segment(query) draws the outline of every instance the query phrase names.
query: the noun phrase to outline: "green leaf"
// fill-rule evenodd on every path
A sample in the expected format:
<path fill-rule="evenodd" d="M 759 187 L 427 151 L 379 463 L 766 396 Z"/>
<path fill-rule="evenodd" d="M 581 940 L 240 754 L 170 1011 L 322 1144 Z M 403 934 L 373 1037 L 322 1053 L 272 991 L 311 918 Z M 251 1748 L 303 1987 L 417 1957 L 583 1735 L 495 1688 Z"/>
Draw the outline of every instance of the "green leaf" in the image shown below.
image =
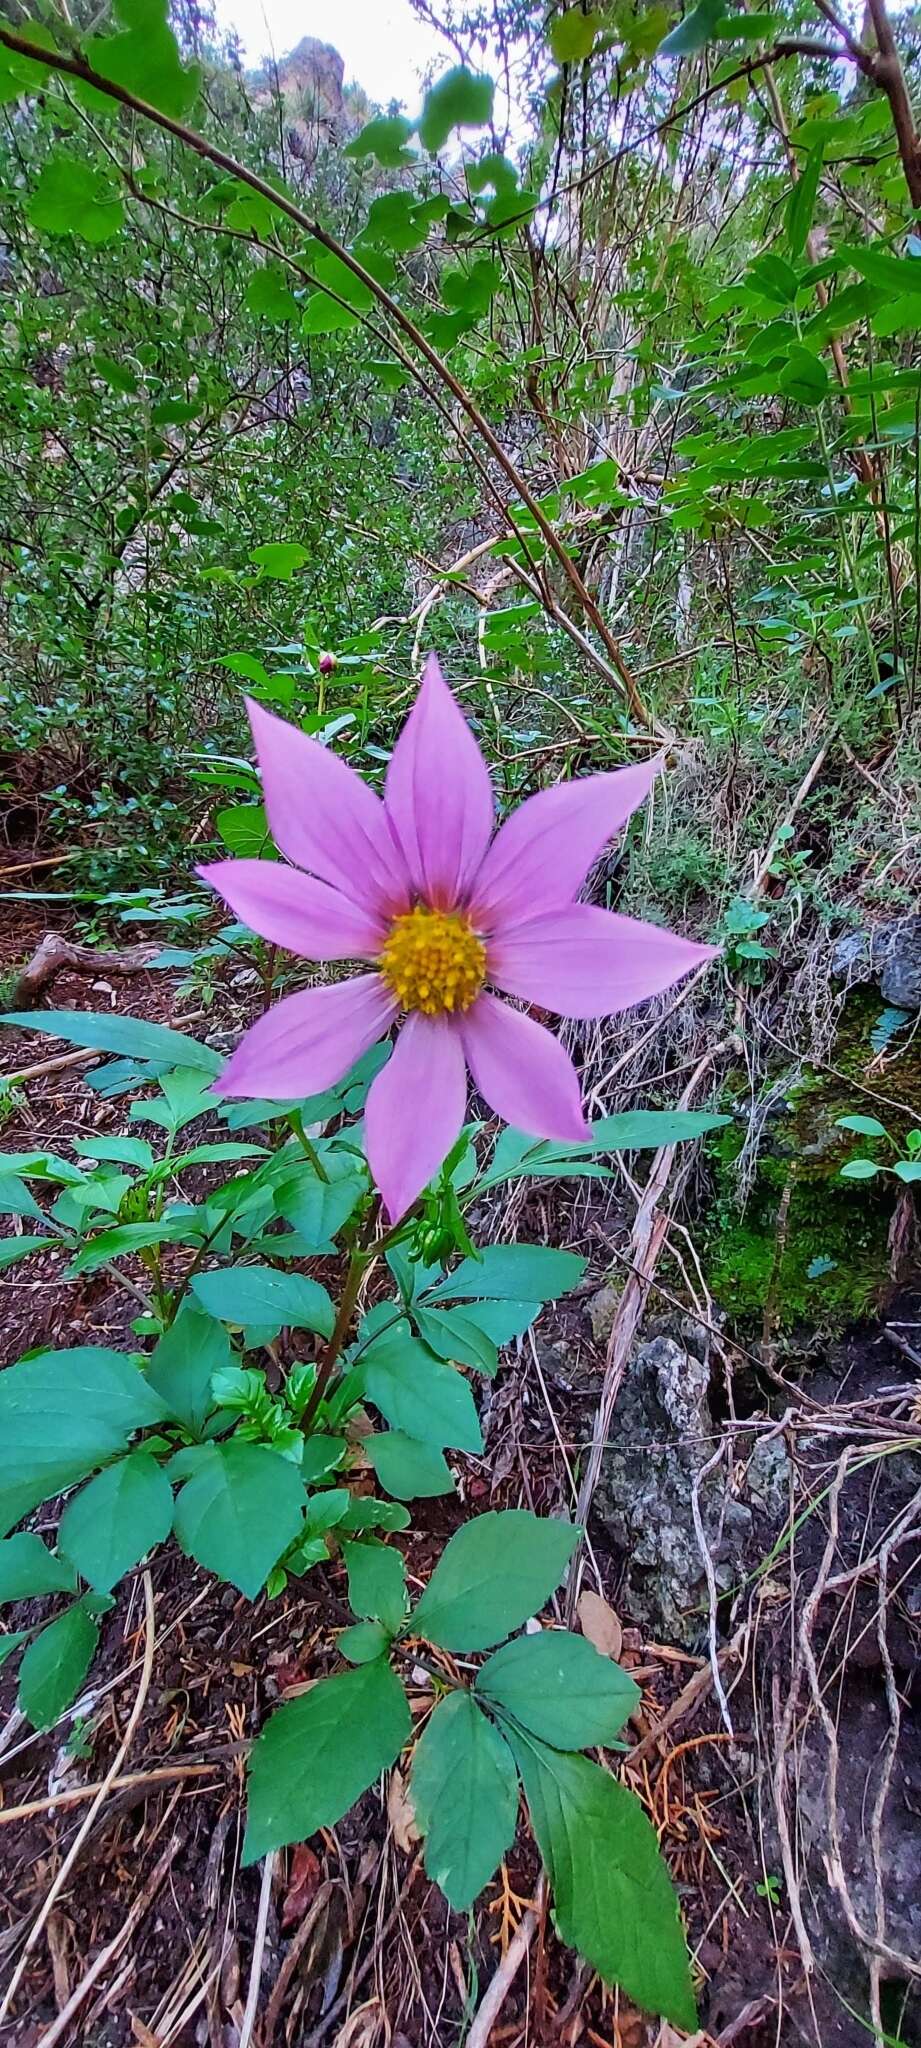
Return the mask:
<path fill-rule="evenodd" d="M 267 1266 L 219 1268 L 196 1276 L 192 1282 L 192 1290 L 197 1300 L 209 1315 L 240 1327 L 255 1326 L 278 1333 L 283 1327 L 306 1328 L 327 1337 L 331 1336 L 336 1314 L 327 1291 L 317 1282 L 304 1275 L 284 1273 Z"/>
<path fill-rule="evenodd" d="M 365 1790 L 393 1763 L 411 1733 L 411 1720 L 404 1690 L 386 1659 L 382 1657 L 315 1685 L 307 1694 L 284 1704 L 270 1719 L 255 1743 L 250 1762 L 248 1819 L 242 1862 L 250 1865 L 272 1849 L 305 1840 L 322 1827 L 334 1827 Z"/>
<path fill-rule="evenodd" d="M 370 1346 L 360 1367 L 365 1391 L 393 1429 L 440 1449 L 449 1446 L 476 1453 L 482 1450 L 482 1434 L 471 1390 L 465 1379 L 451 1367 L 437 1360 L 411 1337 L 398 1334 L 382 1337 Z"/>
<path fill-rule="evenodd" d="M 112 1351 L 88 1347 L 51 1353 L 15 1364 L 0 1374 L 0 1534 L 6 1531 L 28 1511 L 52 1495 L 86 1477 L 98 1465 L 124 1451 L 134 1430 L 158 1423 L 167 1415 L 166 1407 L 129 1356 Z"/>
<path fill-rule="evenodd" d="M 379 1621 L 393 1636 L 401 1629 L 406 1610 L 405 1565 L 401 1553 L 391 1546 L 372 1540 L 361 1542 L 343 1541 L 342 1550 L 348 1573 L 349 1603 L 357 1617 Z"/>
<path fill-rule="evenodd" d="M 424 148 L 433 154 L 440 150 L 453 130 L 460 128 L 481 128 L 491 121 L 494 95 L 494 83 L 489 77 L 473 73 L 465 67 L 459 66 L 447 72 L 427 93 L 418 129 L 420 140 Z"/>
<path fill-rule="evenodd" d="M 36 1730 L 51 1727 L 74 1698 L 87 1673 L 97 1645 L 98 1628 L 81 1603 L 72 1606 L 44 1628 L 25 1651 L 20 1668 L 17 1702 L 20 1710 Z"/>
<path fill-rule="evenodd" d="M 73 235 L 92 244 L 100 244 L 118 234 L 124 222 L 124 209 L 120 198 L 106 177 L 91 165 L 77 158 L 59 152 L 44 165 L 26 208 L 27 216 L 33 227 L 52 235 Z"/>
<path fill-rule="evenodd" d="M 654 1831 L 634 1794 L 584 1757 L 561 1753 L 511 1730 L 508 1737 L 520 1770 L 535 1836 L 552 1885 L 555 1923 L 562 1939 L 576 1948 L 607 1983 L 619 1985 L 637 2004 L 691 2033 L 698 2023 L 687 1951 L 676 1898 Z"/>
<path fill-rule="evenodd" d="M 860 1115 L 846 1115 L 835 1120 L 837 1127 L 852 1132 L 869 1137 L 885 1139 L 889 1136 L 885 1126 L 877 1119 Z"/>
<path fill-rule="evenodd" d="M 578 1255 L 538 1245 L 492 1245 L 485 1247 L 479 1259 L 465 1259 L 457 1269 L 425 1295 L 426 1304 L 465 1298 L 547 1302 L 565 1294 L 577 1285 L 585 1269 L 586 1260 Z"/>
<path fill-rule="evenodd" d="M 892 1170 L 893 1174 L 906 1184 L 921 1182 L 921 1160 L 900 1160 L 894 1164 Z"/>
<path fill-rule="evenodd" d="M 181 1422 L 194 1437 L 200 1436 L 207 1417 L 215 1405 L 210 1391 L 213 1374 L 230 1367 L 232 1356 L 230 1341 L 225 1328 L 187 1299 L 181 1306 L 176 1319 L 157 1344 L 146 1367 L 149 1384 L 159 1393 L 170 1416 Z"/>
<path fill-rule="evenodd" d="M 792 186 L 788 196 L 785 213 L 786 234 L 791 255 L 795 261 L 803 254 L 812 222 L 823 163 L 823 151 L 820 146 L 809 154 L 796 181 Z"/>
<path fill-rule="evenodd" d="M 829 382 L 828 372 L 821 358 L 800 344 L 792 343 L 787 358 L 778 375 L 778 384 L 782 392 L 799 404 L 811 406 L 819 404 L 827 394 Z"/>
<path fill-rule="evenodd" d="M 58 1531 L 58 1547 L 96 1591 L 108 1593 L 118 1579 L 170 1533 L 173 1510 L 172 1488 L 164 1472 L 149 1453 L 139 1449 L 117 1463 L 108 1466 L 67 1503 Z"/>
<path fill-rule="evenodd" d="M 0 1215 L 26 1216 L 45 1222 L 44 1212 L 22 1180 L 14 1175 L 0 1174 Z"/>
<path fill-rule="evenodd" d="M 266 320 L 269 324 L 280 325 L 296 320 L 301 312 L 298 303 L 286 281 L 286 273 L 280 264 L 267 262 L 263 267 L 253 272 L 247 283 L 244 299 L 248 311 L 256 317 Z"/>
<path fill-rule="evenodd" d="M 72 1590 L 75 1582 L 73 1571 L 67 1563 L 50 1552 L 36 1533 L 24 1532 L 0 1541 L 0 1603 L 20 1600 L 54 1592 Z"/>
<path fill-rule="evenodd" d="M 871 1178 L 876 1176 L 885 1169 L 869 1159 L 861 1158 L 856 1158 L 843 1165 L 840 1171 L 842 1177 L 858 1180 Z"/>
<path fill-rule="evenodd" d="M 158 1222 L 123 1224 L 95 1235 L 77 1251 L 68 1270 L 68 1277 L 94 1271 L 120 1257 L 167 1242 L 182 1242 L 196 1237 L 189 1214 L 173 1215 L 166 1213 Z"/>
<path fill-rule="evenodd" d="M 182 65 L 178 43 L 168 24 L 166 0 L 118 0 L 116 12 L 124 27 L 122 32 L 105 38 L 92 37 L 84 49 L 88 62 L 105 78 L 126 89 L 160 111 L 180 121 L 192 111 L 201 89 L 201 70 L 198 64 Z"/>
<path fill-rule="evenodd" d="M 538 1634 L 519 1636 L 495 1652 L 477 1674 L 476 1691 L 512 1715 L 523 1727 L 557 1749 L 574 1750 L 612 1743 L 641 1699 L 640 1691 L 631 1678 L 615 1663 L 599 1653 L 585 1637 L 563 1630 L 545 1629 Z"/>
<path fill-rule="evenodd" d="M 295 1464 L 262 1445 L 234 1439 L 219 1446 L 209 1446 L 205 1457 L 179 1494 L 175 1507 L 174 1530 L 181 1549 L 218 1577 L 231 1583 L 250 1599 L 255 1599 L 276 1562 L 301 1529 L 306 1491 Z"/>
<path fill-rule="evenodd" d="M 299 569 L 303 568 L 310 558 L 309 550 L 300 544 L 293 542 L 274 542 L 262 544 L 251 550 L 250 559 L 256 563 L 265 578 L 288 582 Z"/>
<path fill-rule="evenodd" d="M 36 93 L 46 84 L 50 68 L 42 62 L 23 57 L 0 45 L 0 104 L 10 103 L 27 93 Z M 25 30 L 30 43 L 53 50 L 57 47 L 50 31 L 39 23 L 29 20 Z"/>
<path fill-rule="evenodd" d="M 231 853 L 240 857 L 273 857 L 274 851 L 271 842 L 265 807 L 262 803 L 248 803 L 223 807 L 215 816 L 215 825 L 218 835 Z"/>
<path fill-rule="evenodd" d="M 700 0 L 700 4 L 692 10 L 664 40 L 659 46 L 658 55 L 669 57 L 683 57 L 691 55 L 702 49 L 710 39 L 717 21 L 724 12 L 724 0 Z"/>
<path fill-rule="evenodd" d="M 363 159 L 373 155 L 384 168 L 398 168 L 413 160 L 405 146 L 413 131 L 411 122 L 404 117 L 398 116 L 379 116 L 368 122 L 344 148 L 342 154 L 346 157 Z"/>
<path fill-rule="evenodd" d="M 221 1055 L 183 1033 L 145 1020 L 111 1014 L 65 1010 L 59 1011 L 8 1013 L 0 1017 L 0 1022 L 21 1029 L 28 1029 L 61 1039 L 74 1046 L 113 1053 L 137 1060 L 197 1069 L 210 1076 L 216 1076 L 222 1064 Z"/>
<path fill-rule="evenodd" d="M 603 15 L 594 12 L 584 13 L 578 5 L 572 5 L 552 22 L 549 33 L 549 41 L 552 54 L 556 62 L 561 65 L 582 62 L 591 56 L 598 30 L 603 24 Z"/>
<path fill-rule="evenodd" d="M 426 1308 L 421 1305 L 413 1309 L 413 1317 L 420 1337 L 438 1357 L 472 1367 L 492 1377 L 498 1368 L 498 1349 L 490 1338 L 461 1311 Z"/>
<path fill-rule="evenodd" d="M 0 1670 L 5 1663 L 28 1639 L 30 1630 L 16 1631 L 0 1632 Z M 0 69 L 0 102 L 3 97 L 2 89 L 3 79 L 2 69 Z"/>
<path fill-rule="evenodd" d="M 514 1758 L 503 1736 L 479 1709 L 469 1690 L 457 1690 L 436 1707 L 415 1749 L 411 1784 L 412 1802 L 418 1826 L 426 1839 L 424 1867 L 456 1912 L 465 1912 L 492 1876 L 515 1834 L 518 1811 L 518 1781 Z"/>
<path fill-rule="evenodd" d="M 129 1136 L 110 1136 L 102 1134 L 87 1138 L 77 1138 L 73 1140 L 73 1148 L 81 1155 L 97 1161 L 104 1161 L 135 1166 L 145 1173 L 151 1171 L 155 1163 L 152 1149 L 146 1140 Z"/>
<path fill-rule="evenodd" d="M 0 1240 L 0 1272 L 5 1270 L 37 1250 L 42 1249 L 55 1244 L 55 1239 L 46 1233 L 41 1235 L 21 1235 Z"/>
<path fill-rule="evenodd" d="M 570 1523 L 538 1517 L 521 1510 L 485 1513 L 467 1522 L 450 1540 L 412 1617 L 412 1629 L 443 1648 L 455 1651 L 483 1650 L 502 1640 L 538 1612 L 560 1580 L 579 1540 L 580 1530 Z"/>
<path fill-rule="evenodd" d="M 387 1630 L 378 1622 L 363 1621 L 346 1628 L 339 1634 L 337 1646 L 341 1655 L 354 1665 L 367 1664 L 386 1655 L 389 1649 L 391 1637 Z M 0 1649 L 2 1649 L 2 1638 L 0 1638 Z"/>
<path fill-rule="evenodd" d="M 303 1247 L 318 1252 L 328 1252 L 342 1227 L 352 1214 L 367 1186 L 367 1177 L 362 1165 L 342 1156 L 334 1157 L 327 1154 L 324 1163 L 329 1178 L 323 1182 L 306 1160 L 291 1177 L 277 1187 L 274 1196 L 275 1209 L 296 1231 Z"/>
<path fill-rule="evenodd" d="M 382 1486 L 398 1500 L 435 1497 L 456 1492 L 455 1481 L 441 1451 L 402 1432 L 392 1431 L 365 1437 L 363 1448 Z"/>

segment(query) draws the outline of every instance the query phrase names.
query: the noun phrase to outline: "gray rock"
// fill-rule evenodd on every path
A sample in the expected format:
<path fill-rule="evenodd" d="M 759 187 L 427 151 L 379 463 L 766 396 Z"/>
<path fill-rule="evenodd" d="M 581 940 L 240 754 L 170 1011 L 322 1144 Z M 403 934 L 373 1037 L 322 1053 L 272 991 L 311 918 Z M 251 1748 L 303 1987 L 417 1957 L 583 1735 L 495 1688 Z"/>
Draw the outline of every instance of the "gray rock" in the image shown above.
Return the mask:
<path fill-rule="evenodd" d="M 921 916 L 908 916 L 867 930 L 847 931 L 836 941 L 832 958 L 832 968 L 835 975 L 852 983 L 862 983 L 874 979 L 878 980 L 882 996 L 887 1003 L 910 1012 L 921 1009 Z"/>

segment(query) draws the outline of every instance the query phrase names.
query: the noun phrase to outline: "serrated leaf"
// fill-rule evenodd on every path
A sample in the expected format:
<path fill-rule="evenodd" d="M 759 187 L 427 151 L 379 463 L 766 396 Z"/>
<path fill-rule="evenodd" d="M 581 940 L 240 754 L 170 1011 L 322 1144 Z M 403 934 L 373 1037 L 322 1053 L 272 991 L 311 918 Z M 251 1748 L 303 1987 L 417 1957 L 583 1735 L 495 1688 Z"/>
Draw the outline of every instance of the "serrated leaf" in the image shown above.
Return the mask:
<path fill-rule="evenodd" d="M 73 1700 L 88 1671 L 98 1641 L 98 1628 L 81 1603 L 72 1606 L 43 1629 L 25 1651 L 20 1668 L 17 1702 L 20 1710 L 36 1730 L 50 1727 Z"/>
<path fill-rule="evenodd" d="M 636 1684 L 619 1666 L 600 1654 L 585 1637 L 562 1630 L 545 1629 L 539 1633 L 518 1637 L 495 1652 L 477 1674 L 476 1691 L 509 1713 L 529 1731 L 557 1749 L 574 1750 L 610 1744 L 642 1697 Z"/>
<path fill-rule="evenodd" d="M 365 1437 L 363 1449 L 385 1490 L 399 1500 L 436 1497 L 456 1491 L 454 1478 L 440 1450 L 398 1431 L 392 1431 Z"/>
<path fill-rule="evenodd" d="M 570 1523 L 538 1517 L 521 1510 L 485 1513 L 469 1521 L 451 1538 L 412 1616 L 412 1629 L 445 1649 L 464 1652 L 492 1647 L 537 1613 L 559 1582 L 579 1540 L 580 1530 Z"/>
<path fill-rule="evenodd" d="M 344 147 L 342 154 L 347 157 L 362 159 L 372 156 L 385 168 L 397 168 L 412 160 L 405 146 L 413 131 L 411 122 L 403 116 L 376 116 Z"/>
<path fill-rule="evenodd" d="M 72 1590 L 75 1582 L 73 1570 L 63 1559 L 52 1554 L 38 1535 L 31 1532 L 23 1532 L 0 1541 L 0 1603 L 16 1601 L 55 1592 Z"/>
<path fill-rule="evenodd" d="M 44 165 L 26 208 L 32 226 L 54 236 L 72 234 L 79 239 L 98 245 L 117 235 L 124 223 L 124 208 L 118 193 L 103 174 L 81 159 L 58 153 Z"/>
<path fill-rule="evenodd" d="M 58 1547 L 96 1591 L 109 1592 L 118 1579 L 170 1533 L 174 1500 L 168 1478 L 152 1456 L 140 1449 L 118 1462 L 108 1466 L 68 1502 L 58 1530 Z"/>
<path fill-rule="evenodd" d="M 437 1883 L 454 1910 L 464 1913 L 492 1876 L 515 1833 L 518 1809 L 518 1781 L 514 1758 L 505 1739 L 481 1711 L 468 1690 L 457 1690 L 436 1707 L 415 1750 L 410 1788 L 416 1821 L 425 1839 L 425 1868 L 430 1878 Z"/>
<path fill-rule="evenodd" d="M 509 1738 L 521 1775 L 533 1828 L 551 1882 L 555 1922 L 562 1939 L 574 1946 L 608 1984 L 617 1984 L 639 2005 L 690 2032 L 698 2025 L 688 1955 L 675 1894 L 652 1827 L 634 1793 L 585 1758 L 562 1753 L 510 1729 Z"/>
<path fill-rule="evenodd" d="M 386 1659 L 382 1657 L 333 1678 L 320 1681 L 306 1694 L 279 1707 L 257 1739 L 250 1759 L 248 1815 L 243 1861 L 247 1866 L 274 1848 L 305 1840 L 321 1827 L 334 1827 L 365 1790 L 395 1761 L 412 1730 L 406 1694 Z"/>
<path fill-rule="evenodd" d="M 282 325 L 296 320 L 300 313 L 300 308 L 286 281 L 286 273 L 281 265 L 269 262 L 252 274 L 247 283 L 244 298 L 247 310 L 254 316 L 266 320 L 269 324 Z"/>
<path fill-rule="evenodd" d="M 177 1540 L 189 1556 L 254 1600 L 271 1570 L 301 1528 L 306 1491 L 295 1464 L 264 1446 L 235 1439 L 219 1446 L 200 1447 L 206 1454 L 176 1500 L 174 1525 Z"/>
<path fill-rule="evenodd" d="M 287 582 L 291 580 L 295 573 L 305 565 L 310 558 L 308 549 L 296 542 L 272 542 L 262 544 L 251 550 L 250 559 L 254 561 L 261 570 L 264 577 Z"/>

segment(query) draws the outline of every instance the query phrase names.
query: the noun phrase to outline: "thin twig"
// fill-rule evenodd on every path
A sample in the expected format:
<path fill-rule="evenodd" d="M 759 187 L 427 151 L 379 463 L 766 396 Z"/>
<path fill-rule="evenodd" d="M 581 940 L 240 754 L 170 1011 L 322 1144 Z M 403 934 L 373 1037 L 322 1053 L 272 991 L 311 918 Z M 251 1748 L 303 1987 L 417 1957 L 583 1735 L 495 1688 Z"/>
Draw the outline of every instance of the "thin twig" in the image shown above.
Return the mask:
<path fill-rule="evenodd" d="M 271 1892 L 277 1853 L 273 1850 L 268 1853 L 264 1860 L 247 1998 L 239 2037 L 238 2048 L 249 2048 L 257 2015 L 265 1952 L 268 1918 L 271 1900 Z"/>

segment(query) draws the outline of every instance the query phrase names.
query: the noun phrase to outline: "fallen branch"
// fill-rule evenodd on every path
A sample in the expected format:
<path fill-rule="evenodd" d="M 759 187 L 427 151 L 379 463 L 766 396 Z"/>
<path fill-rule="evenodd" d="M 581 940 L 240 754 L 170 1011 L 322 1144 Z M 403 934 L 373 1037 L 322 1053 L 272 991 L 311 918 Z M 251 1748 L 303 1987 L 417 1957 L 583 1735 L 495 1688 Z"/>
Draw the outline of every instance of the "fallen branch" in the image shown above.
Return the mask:
<path fill-rule="evenodd" d="M 50 932 L 45 934 L 36 950 L 16 980 L 10 1000 L 10 1008 L 17 1009 L 33 1007 L 45 989 L 64 968 L 83 973 L 131 975 L 146 969 L 162 950 L 160 942 L 143 944 L 115 951 L 105 952 L 71 942 L 62 933 Z"/>

